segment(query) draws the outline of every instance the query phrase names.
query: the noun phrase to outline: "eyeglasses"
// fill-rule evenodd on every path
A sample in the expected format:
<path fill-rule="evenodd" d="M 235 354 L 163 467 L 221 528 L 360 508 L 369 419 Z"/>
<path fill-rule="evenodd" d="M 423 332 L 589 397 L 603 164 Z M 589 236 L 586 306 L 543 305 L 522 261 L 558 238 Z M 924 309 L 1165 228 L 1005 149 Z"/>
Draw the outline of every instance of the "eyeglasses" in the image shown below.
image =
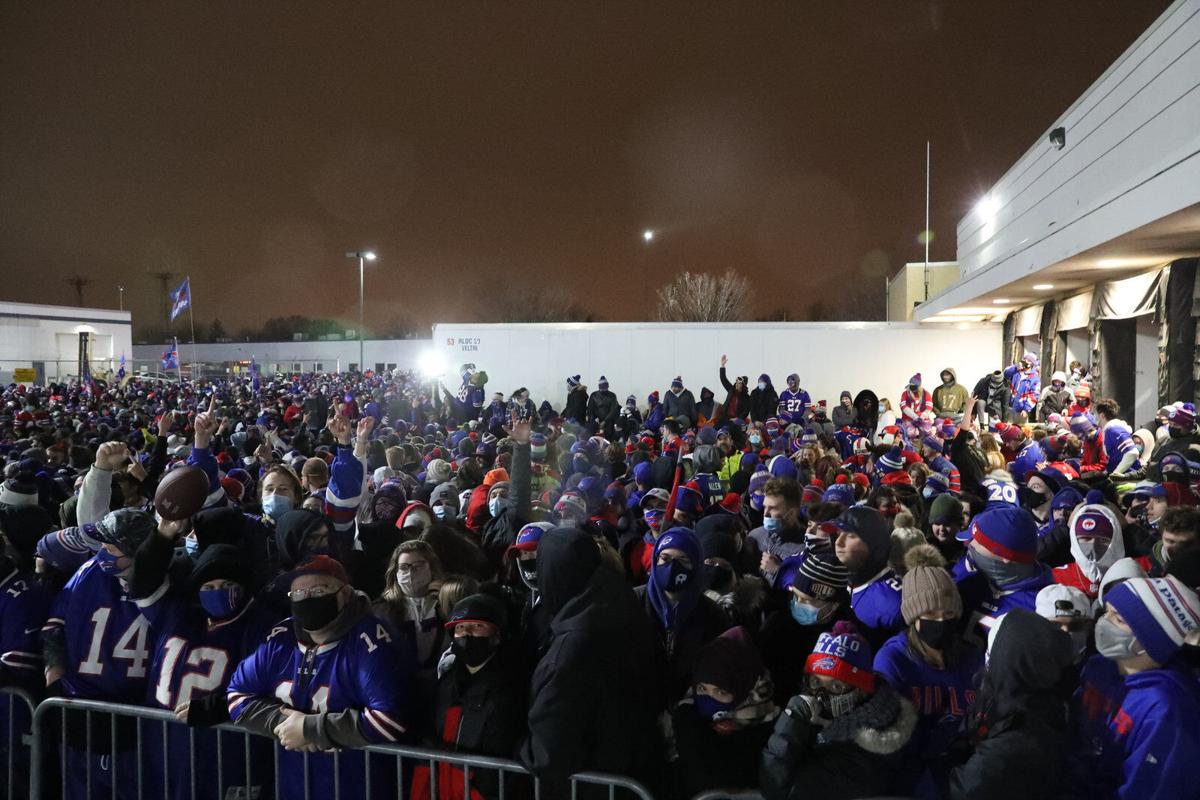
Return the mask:
<path fill-rule="evenodd" d="M 322 597 L 335 594 L 341 589 L 341 586 L 333 587 L 322 585 L 318 585 L 306 589 L 291 591 L 287 595 L 289 600 L 296 602 L 306 599 Z"/>
<path fill-rule="evenodd" d="M 406 575 L 413 573 L 411 572 L 427 569 L 429 565 L 427 561 L 418 561 L 416 562 L 406 563 L 398 565 L 397 570 L 398 574 Z"/>

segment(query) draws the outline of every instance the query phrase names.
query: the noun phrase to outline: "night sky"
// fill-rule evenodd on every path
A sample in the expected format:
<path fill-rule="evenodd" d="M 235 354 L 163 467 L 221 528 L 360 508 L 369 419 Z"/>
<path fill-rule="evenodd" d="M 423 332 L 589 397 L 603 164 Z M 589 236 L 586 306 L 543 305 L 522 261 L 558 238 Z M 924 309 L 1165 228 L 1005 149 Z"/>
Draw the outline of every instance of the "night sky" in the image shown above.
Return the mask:
<path fill-rule="evenodd" d="M 884 277 L 922 255 L 924 140 L 933 145 L 933 260 L 954 258 L 956 223 L 981 195 L 1170 3 L 1164 0 L 1130 2 L 394 3 L 78 3 L 5 1 L 0 20 L 0 299 L 73 304 L 70 275 L 90 276 L 85 303 L 116 308 L 120 283 L 137 322 L 161 319 L 161 294 L 153 270 L 191 274 L 197 323 L 220 317 L 231 333 L 272 316 L 357 317 L 357 268 L 342 253 L 364 246 L 379 250 L 367 278 L 367 326 L 405 317 L 419 324 L 487 318 L 488 293 L 539 285 L 564 287 L 601 320 L 648 319 L 657 283 L 679 270 L 740 270 L 754 280 L 761 315 L 784 307 L 801 319 L 815 300 L 855 318 L 883 317 Z M 646 227 L 658 232 L 651 247 L 641 241 Z"/>

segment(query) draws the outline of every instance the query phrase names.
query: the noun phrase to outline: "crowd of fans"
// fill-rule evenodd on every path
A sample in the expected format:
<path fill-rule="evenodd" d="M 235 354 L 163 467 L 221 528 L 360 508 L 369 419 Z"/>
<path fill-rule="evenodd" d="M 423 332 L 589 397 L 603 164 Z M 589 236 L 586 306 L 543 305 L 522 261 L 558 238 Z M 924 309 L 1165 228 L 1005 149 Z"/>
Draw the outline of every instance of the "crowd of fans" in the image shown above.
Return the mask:
<path fill-rule="evenodd" d="M 1043 388 L 1036 357 L 1030 356 L 965 388 L 947 368 L 931 390 L 917 373 L 890 403 L 868 389 L 814 402 L 795 373 L 778 392 L 769 376 L 731 378 L 721 357 L 722 401 L 704 387 L 697 398 L 677 376 L 665 392 L 620 400 L 603 376 L 590 392 L 579 375 L 565 377 L 564 396 L 535 403 L 526 389 L 488 395 L 486 373 L 467 363 L 454 390 L 403 374 L 309 374 L 176 383 L 129 378 L 114 384 L 9 385 L 0 408 L 0 533 L 0 681 L 35 693 L 164 708 L 180 720 L 161 741 L 116 722 L 67 718 L 59 745 L 65 794 L 138 797 L 139 780 L 186 798 L 199 765 L 204 798 L 250 783 L 260 795 L 364 797 L 369 772 L 373 796 L 494 798 L 530 791 L 520 777 L 472 769 L 468 795 L 461 766 L 375 769 L 363 745 L 401 743 L 524 761 L 550 798 L 566 797 L 568 776 L 584 770 L 632 776 L 666 800 L 713 789 L 760 791 L 765 798 L 908 796 L 926 798 L 1198 798 L 1192 767 L 1200 761 L 1200 512 L 1195 508 L 1200 449 L 1194 404 L 1176 401 L 1134 431 L 1114 401 L 1092 398 L 1086 369 L 1056 372 Z M 156 487 L 174 470 L 201 470 L 208 483 L 203 510 L 179 521 L 155 513 Z M 230 721 L 263 737 L 218 739 L 211 726 Z"/>

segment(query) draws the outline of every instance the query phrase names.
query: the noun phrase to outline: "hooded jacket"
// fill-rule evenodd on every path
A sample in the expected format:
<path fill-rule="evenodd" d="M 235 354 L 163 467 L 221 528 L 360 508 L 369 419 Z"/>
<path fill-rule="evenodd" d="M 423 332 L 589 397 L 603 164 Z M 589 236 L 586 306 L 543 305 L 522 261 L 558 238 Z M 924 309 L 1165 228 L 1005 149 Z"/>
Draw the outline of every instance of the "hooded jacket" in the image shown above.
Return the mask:
<path fill-rule="evenodd" d="M 772 384 L 769 376 L 764 374 L 759 376 L 758 382 L 766 384 L 764 388 L 755 387 L 750 393 L 750 416 L 753 421 L 764 424 L 766 420 L 775 415 L 779 401 L 778 394 Z"/>
<path fill-rule="evenodd" d="M 939 374 L 948 373 L 952 376 L 950 385 L 941 383 L 932 391 L 933 412 L 939 417 L 946 416 L 957 416 L 964 413 L 969 397 L 968 393 L 965 387 L 958 383 L 955 370 L 951 368 L 946 368 Z"/>
<path fill-rule="evenodd" d="M 728 379 L 725 367 L 721 367 L 719 373 L 720 380 L 727 393 L 726 401 L 719 407 L 716 417 L 717 421 L 737 418 L 746 419 L 751 410 L 749 388 L 744 384 L 739 392 L 736 388 L 735 383 L 731 383 Z"/>
<path fill-rule="evenodd" d="M 543 797 L 568 797 L 570 774 L 589 770 L 620 774 L 646 781 L 661 760 L 656 720 L 661 710 L 656 691 L 658 682 L 651 625 L 623 575 L 602 564 L 600 551 L 589 535 L 578 529 L 558 528 L 546 533 L 539 542 L 537 564 L 542 602 L 552 617 L 546 646 L 534 672 L 530 687 L 531 704 L 528 715 L 528 737 L 521 749 L 521 759 L 542 781 Z M 588 796 L 587 786 L 580 786 L 580 796 Z"/>
<path fill-rule="evenodd" d="M 954 800 L 1008 800 L 1018 797 L 1036 800 L 1060 797 L 1066 781 L 1066 700 L 1055 688 L 1073 656 L 1070 638 L 1050 622 L 1025 609 L 1014 609 L 1003 619 L 993 639 L 987 669 L 976 708 L 969 717 L 967 729 L 974 752 L 967 761 L 950 772 L 945 796 Z"/>
<path fill-rule="evenodd" d="M 864 437 L 873 441 L 878 424 L 880 408 L 878 397 L 872 390 L 862 390 L 855 397 L 853 403 L 855 414 L 853 425 L 861 430 Z"/>
<path fill-rule="evenodd" d="M 1070 539 L 1070 551 L 1074 561 L 1054 569 L 1052 573 L 1055 582 L 1081 589 L 1092 601 L 1097 598 L 1104 575 L 1111 566 L 1126 556 L 1125 543 L 1120 519 L 1108 506 L 1100 504 L 1079 504 L 1072 512 L 1067 525 Z M 1085 553 L 1078 539 L 1080 515 L 1086 512 L 1102 514 L 1112 526 L 1114 535 L 1107 549 L 1099 559 L 1091 558 Z M 1135 559 L 1142 568 L 1148 571 L 1152 565 L 1148 556 Z"/>

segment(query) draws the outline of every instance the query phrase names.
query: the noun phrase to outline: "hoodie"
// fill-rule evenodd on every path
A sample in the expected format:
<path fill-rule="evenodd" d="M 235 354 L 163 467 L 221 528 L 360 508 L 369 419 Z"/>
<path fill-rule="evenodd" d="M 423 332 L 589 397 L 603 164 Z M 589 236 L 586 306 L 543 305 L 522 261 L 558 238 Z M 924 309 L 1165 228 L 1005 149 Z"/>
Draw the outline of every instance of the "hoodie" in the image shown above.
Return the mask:
<path fill-rule="evenodd" d="M 750 417 L 754 422 L 763 423 L 777 412 L 779 400 L 778 394 L 773 385 L 769 375 L 763 374 L 758 377 L 758 384 L 750 393 Z"/>
<path fill-rule="evenodd" d="M 948 384 L 940 383 L 932 392 L 933 411 L 939 418 L 947 416 L 956 417 L 964 414 L 969 397 L 966 388 L 957 382 L 955 369 L 949 368 L 942 370 L 942 374 L 949 373 L 952 381 Z"/>
<path fill-rule="evenodd" d="M 1117 516 L 1108 506 L 1100 504 L 1082 504 L 1073 509 L 1068 522 L 1071 554 L 1074 562 L 1055 568 L 1052 573 L 1055 582 L 1081 589 L 1092 601 L 1098 597 L 1103 577 L 1111 566 L 1125 557 L 1125 546 L 1121 523 Z M 1084 552 L 1078 538 L 1081 526 L 1080 516 L 1085 513 L 1102 514 L 1112 527 L 1114 534 L 1108 548 L 1100 558 L 1093 558 Z M 1151 562 L 1147 556 L 1134 559 L 1144 570 L 1148 570 Z"/>
<path fill-rule="evenodd" d="M 836 523 L 845 530 L 855 532 L 868 547 L 869 557 L 862 567 L 850 573 L 850 604 L 855 616 L 865 629 L 862 633 L 876 648 L 904 626 L 901 610 L 901 582 L 889 563 L 892 541 L 887 521 L 877 510 L 863 506 L 854 506 L 843 512 Z"/>

